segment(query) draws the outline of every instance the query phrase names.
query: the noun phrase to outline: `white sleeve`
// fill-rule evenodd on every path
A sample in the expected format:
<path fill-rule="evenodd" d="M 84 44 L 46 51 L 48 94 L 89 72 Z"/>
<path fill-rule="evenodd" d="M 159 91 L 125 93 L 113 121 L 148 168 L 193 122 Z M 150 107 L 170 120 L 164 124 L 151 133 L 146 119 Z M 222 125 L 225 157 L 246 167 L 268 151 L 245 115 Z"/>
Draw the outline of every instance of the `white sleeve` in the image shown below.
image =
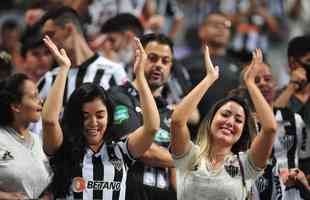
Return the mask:
<path fill-rule="evenodd" d="M 173 154 L 172 153 L 173 160 L 174 158 L 174 163 L 177 169 L 181 170 L 182 171 L 186 171 L 188 170 L 193 159 L 197 155 L 199 151 L 199 147 L 191 142 L 191 144 L 189 150 L 187 151 L 182 155 L 177 156 Z"/>
<path fill-rule="evenodd" d="M 128 77 L 126 72 L 123 66 L 124 65 L 119 64 L 115 64 L 114 67 L 113 73 L 112 75 L 114 79 L 116 84 L 119 85 L 123 85 L 128 81 Z"/>
<path fill-rule="evenodd" d="M 250 156 L 250 151 L 246 151 L 248 152 L 240 152 L 239 154 L 241 163 L 244 170 L 244 175 L 246 180 L 250 179 L 254 179 L 258 178 L 258 176 L 262 175 L 264 169 L 260 168 L 256 166 L 255 165 L 252 160 Z"/>
<path fill-rule="evenodd" d="M 128 148 L 128 138 L 120 140 L 117 143 L 117 145 L 119 148 L 122 154 L 124 161 L 125 162 L 127 166 L 130 166 L 135 162 L 135 158 L 134 157 L 130 152 Z"/>

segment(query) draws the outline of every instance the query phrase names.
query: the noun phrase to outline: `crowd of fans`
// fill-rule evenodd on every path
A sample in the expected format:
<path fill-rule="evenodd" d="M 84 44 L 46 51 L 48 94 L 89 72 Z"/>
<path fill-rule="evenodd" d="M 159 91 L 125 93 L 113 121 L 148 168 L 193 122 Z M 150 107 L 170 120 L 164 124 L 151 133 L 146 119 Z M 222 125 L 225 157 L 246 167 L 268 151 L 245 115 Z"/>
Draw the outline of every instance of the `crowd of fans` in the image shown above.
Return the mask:
<path fill-rule="evenodd" d="M 306 0 L 71 0 L 12 0 L 1 3 L 0 10 L 0 199 L 58 199 L 153 200 L 247 199 L 268 200 L 310 199 L 310 16 L 308 11 L 310 2 Z"/>

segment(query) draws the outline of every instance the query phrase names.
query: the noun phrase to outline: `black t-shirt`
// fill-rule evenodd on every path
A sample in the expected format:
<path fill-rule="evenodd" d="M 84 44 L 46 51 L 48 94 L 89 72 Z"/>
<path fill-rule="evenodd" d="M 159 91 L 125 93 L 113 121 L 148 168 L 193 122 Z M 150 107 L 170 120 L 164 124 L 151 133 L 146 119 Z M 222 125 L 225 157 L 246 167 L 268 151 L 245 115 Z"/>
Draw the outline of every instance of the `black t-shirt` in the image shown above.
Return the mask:
<path fill-rule="evenodd" d="M 109 91 L 112 101 L 114 105 L 114 134 L 118 137 L 124 137 L 140 127 L 143 123 L 142 111 L 140 105 L 138 93 L 131 83 L 128 83 L 123 86 L 118 87 L 114 87 Z M 134 184 L 140 185 L 141 190 L 141 186 L 146 185 L 162 189 L 170 189 L 169 170 L 164 168 L 158 168 L 146 166 L 143 162 L 137 161 L 134 166 L 130 169 L 128 178 L 130 185 L 134 187 Z M 160 130 L 156 134 L 154 140 L 155 143 L 165 148 L 168 148 L 170 141 L 170 126 L 172 110 L 171 108 L 164 99 L 160 97 L 156 97 L 155 99 L 157 107 L 159 111 L 160 117 Z M 129 179 L 135 179 L 136 183 L 131 180 Z M 139 189 L 139 187 L 135 187 L 135 189 Z"/>

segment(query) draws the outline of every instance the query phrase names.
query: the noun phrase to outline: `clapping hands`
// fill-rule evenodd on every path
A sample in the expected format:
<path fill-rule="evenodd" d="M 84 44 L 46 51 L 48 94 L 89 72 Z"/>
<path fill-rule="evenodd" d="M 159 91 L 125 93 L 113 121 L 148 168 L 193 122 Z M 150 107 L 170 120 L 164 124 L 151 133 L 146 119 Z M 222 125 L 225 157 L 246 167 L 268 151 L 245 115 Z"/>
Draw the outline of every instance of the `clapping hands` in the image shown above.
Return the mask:
<path fill-rule="evenodd" d="M 249 83 L 255 83 L 255 78 L 258 72 L 260 66 L 263 62 L 263 55 L 261 50 L 256 48 L 254 52 L 252 52 L 252 58 L 251 62 L 245 69 L 245 71 L 243 75 L 243 78 L 246 84 Z"/>

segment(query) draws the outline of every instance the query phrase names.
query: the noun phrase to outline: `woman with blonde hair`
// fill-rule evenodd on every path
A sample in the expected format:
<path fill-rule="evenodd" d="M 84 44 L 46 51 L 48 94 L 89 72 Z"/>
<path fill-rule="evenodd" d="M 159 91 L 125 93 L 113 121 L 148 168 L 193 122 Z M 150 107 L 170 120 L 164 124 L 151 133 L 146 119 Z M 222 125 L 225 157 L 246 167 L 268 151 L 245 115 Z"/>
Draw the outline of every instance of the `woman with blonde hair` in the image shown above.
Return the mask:
<path fill-rule="evenodd" d="M 247 183 L 256 179 L 261 173 L 265 166 L 271 152 L 272 146 L 275 138 L 277 126 L 272 110 L 266 101 L 255 83 L 255 76 L 260 63 L 262 62 L 262 54 L 260 50 L 253 51 L 253 58 L 251 63 L 247 68 L 243 78 L 252 100 L 257 111 L 257 116 L 261 123 L 261 132 L 254 138 L 251 144 L 251 135 L 255 135 L 256 131 L 253 127 L 253 119 L 249 111 L 247 104 L 241 98 L 235 97 L 228 97 L 217 102 L 206 117 L 201 124 L 198 134 L 196 144 L 191 143 L 187 123 L 190 115 L 208 89 L 219 77 L 219 71 L 218 67 L 214 67 L 210 59 L 208 48 L 206 46 L 205 51 L 205 59 L 207 75 L 181 102 L 175 109 L 172 116 L 171 132 L 172 134 L 171 147 L 171 151 L 174 156 L 175 163 L 177 171 L 177 195 L 179 200 L 221 199 L 246 199 L 249 197 L 247 188 L 251 186 Z"/>

